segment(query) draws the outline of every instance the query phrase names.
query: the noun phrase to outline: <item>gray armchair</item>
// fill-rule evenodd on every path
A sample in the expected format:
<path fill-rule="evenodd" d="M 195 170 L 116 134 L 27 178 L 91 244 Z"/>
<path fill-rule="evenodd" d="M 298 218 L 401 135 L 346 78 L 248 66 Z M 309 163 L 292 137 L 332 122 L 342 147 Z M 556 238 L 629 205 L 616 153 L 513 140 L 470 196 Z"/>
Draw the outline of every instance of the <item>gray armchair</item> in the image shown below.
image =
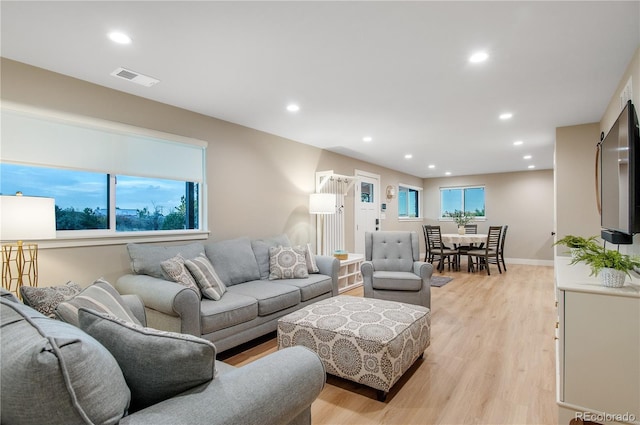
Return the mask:
<path fill-rule="evenodd" d="M 430 290 L 433 268 L 431 264 L 420 261 L 419 244 L 419 238 L 417 232 L 388 231 L 365 232 L 365 261 L 361 267 L 364 283 L 364 297 L 372 298 L 409 303 L 409 304 L 420 305 L 430 308 Z"/>

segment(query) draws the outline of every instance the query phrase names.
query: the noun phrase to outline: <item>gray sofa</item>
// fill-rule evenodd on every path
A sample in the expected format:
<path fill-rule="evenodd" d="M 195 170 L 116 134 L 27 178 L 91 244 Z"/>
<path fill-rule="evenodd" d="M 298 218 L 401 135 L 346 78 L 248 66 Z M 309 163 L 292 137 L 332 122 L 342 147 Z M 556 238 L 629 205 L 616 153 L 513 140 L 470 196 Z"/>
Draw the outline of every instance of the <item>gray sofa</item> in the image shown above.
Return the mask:
<path fill-rule="evenodd" d="M 325 372 L 318 355 L 302 347 L 289 348 L 269 355 L 240 368 L 235 368 L 215 359 L 215 347 L 202 339 L 192 338 L 209 350 L 205 360 L 211 375 L 205 383 L 189 382 L 188 374 L 202 371 L 185 370 L 184 362 L 165 359 L 167 374 L 157 371 L 161 358 L 171 355 L 171 344 L 175 355 L 185 350 L 180 336 L 167 336 L 171 341 L 160 340 L 164 349 L 156 349 L 157 358 L 140 357 L 146 352 L 142 346 L 130 354 L 132 361 L 142 361 L 156 379 L 153 384 L 144 382 L 136 388 L 132 384 L 122 357 L 79 328 L 45 316 L 18 301 L 14 296 L 3 290 L 0 305 L 2 333 L 0 357 L 2 362 L 0 381 L 0 422 L 5 425 L 74 424 L 147 424 L 151 425 L 246 424 L 311 424 L 310 406 L 324 386 Z M 190 388 L 142 407 L 132 412 L 137 397 L 157 390 L 166 375 L 183 376 Z M 144 309 L 130 303 L 141 303 L 136 297 L 123 297 L 141 323 L 145 324 Z M 86 324 L 85 317 L 100 314 L 90 310 L 80 309 L 81 323 Z M 127 342 L 119 337 L 113 340 L 120 348 Z M 142 330 L 135 335 L 149 337 Z"/>
<path fill-rule="evenodd" d="M 285 234 L 271 238 L 250 240 L 246 237 L 204 244 L 198 242 L 182 245 L 171 245 L 131 244 L 127 246 L 133 272 L 118 279 L 114 287 L 122 294 L 137 294 L 143 299 L 149 325 L 153 328 L 189 334 L 204 338 L 214 343 L 220 352 L 276 330 L 279 318 L 307 305 L 323 299 L 338 295 L 338 280 L 339 260 L 329 256 L 314 256 L 319 272 L 302 279 L 269 280 L 269 247 L 292 246 Z M 203 251 L 228 289 L 219 301 L 204 298 L 200 299 L 196 292 L 184 286 L 166 279 L 160 267 L 161 262 L 180 253 L 186 259 L 195 257 Z"/>

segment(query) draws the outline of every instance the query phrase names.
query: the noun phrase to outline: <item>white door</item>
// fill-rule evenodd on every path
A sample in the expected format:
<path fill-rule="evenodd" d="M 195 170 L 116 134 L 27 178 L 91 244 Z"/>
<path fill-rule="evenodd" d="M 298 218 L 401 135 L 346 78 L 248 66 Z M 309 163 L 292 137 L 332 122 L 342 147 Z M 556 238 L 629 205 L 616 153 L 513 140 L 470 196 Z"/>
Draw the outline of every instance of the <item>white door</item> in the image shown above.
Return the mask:
<path fill-rule="evenodd" d="M 358 179 L 355 188 L 355 193 L 354 200 L 355 206 L 354 210 L 355 232 L 355 253 L 364 254 L 365 250 L 364 240 L 365 232 L 370 232 L 380 230 L 380 176 L 362 171 L 356 170 L 355 175 Z"/>

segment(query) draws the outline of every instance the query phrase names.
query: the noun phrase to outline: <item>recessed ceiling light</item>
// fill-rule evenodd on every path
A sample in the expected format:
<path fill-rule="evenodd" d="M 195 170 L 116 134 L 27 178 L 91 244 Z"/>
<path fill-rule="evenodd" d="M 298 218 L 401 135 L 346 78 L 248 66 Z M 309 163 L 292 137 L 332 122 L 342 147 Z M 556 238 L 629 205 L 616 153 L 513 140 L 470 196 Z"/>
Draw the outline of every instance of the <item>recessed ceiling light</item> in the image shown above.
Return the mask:
<path fill-rule="evenodd" d="M 528 169 L 534 169 L 535 167 L 535 165 L 530 165 L 529 164 Z"/>
<path fill-rule="evenodd" d="M 410 159 L 412 158 L 412 154 L 405 154 L 404 158 L 406 159 Z"/>
<path fill-rule="evenodd" d="M 112 32 L 108 34 L 108 36 L 113 42 L 121 44 L 130 44 L 132 40 L 129 36 L 123 33 L 119 32 Z"/>
<path fill-rule="evenodd" d="M 430 169 L 434 169 L 435 167 L 435 165 L 433 164 L 429 164 L 428 167 Z"/>
<path fill-rule="evenodd" d="M 499 118 L 502 120 L 506 120 L 512 118 L 513 114 L 511 113 L 503 113 L 499 115 Z"/>
<path fill-rule="evenodd" d="M 290 104 L 285 108 L 290 112 L 298 112 L 300 109 L 300 107 L 296 104 Z"/>
<path fill-rule="evenodd" d="M 447 176 L 452 174 L 450 173 L 452 172 L 447 171 L 446 173 L 445 171 L 445 175 L 447 175 Z"/>
<path fill-rule="evenodd" d="M 519 140 L 518 141 L 514 141 L 513 144 L 514 146 L 518 146 L 523 144 L 523 141 Z"/>
<path fill-rule="evenodd" d="M 480 51 L 473 54 L 469 57 L 469 62 L 474 63 L 479 63 L 484 61 L 488 59 L 488 55 L 485 51 Z"/>
<path fill-rule="evenodd" d="M 365 142 L 370 142 L 372 141 L 372 137 L 368 136 L 364 136 L 362 140 Z"/>
<path fill-rule="evenodd" d="M 532 155 L 527 155 L 523 156 L 523 159 L 528 160 L 532 158 Z"/>

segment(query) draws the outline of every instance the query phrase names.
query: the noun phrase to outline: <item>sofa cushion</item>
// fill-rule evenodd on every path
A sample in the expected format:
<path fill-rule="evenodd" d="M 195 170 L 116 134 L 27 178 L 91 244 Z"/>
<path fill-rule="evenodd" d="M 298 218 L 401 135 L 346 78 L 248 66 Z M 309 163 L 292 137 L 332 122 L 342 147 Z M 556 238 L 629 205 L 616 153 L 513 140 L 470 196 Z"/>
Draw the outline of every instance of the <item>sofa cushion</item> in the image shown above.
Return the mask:
<path fill-rule="evenodd" d="M 269 248 L 270 256 L 270 269 L 269 280 L 283 279 L 302 278 L 308 277 L 307 263 L 305 257 L 305 251 L 298 247 L 287 247 L 279 246 Z"/>
<path fill-rule="evenodd" d="M 259 267 L 260 275 L 260 279 L 268 279 L 270 268 L 270 259 L 269 248 L 280 246 L 292 246 L 286 233 L 269 238 L 251 240 L 251 245 L 257 262 Z"/>
<path fill-rule="evenodd" d="M 78 310 L 82 307 L 89 308 L 101 312 L 107 313 L 138 325 L 142 325 L 126 304 L 116 289 L 105 280 L 99 279 L 98 280 L 71 299 L 60 303 L 56 309 L 56 315 L 63 321 L 79 326 L 78 317 Z"/>
<path fill-rule="evenodd" d="M 191 260 L 186 260 L 185 264 L 189 271 L 195 279 L 203 295 L 212 300 L 219 300 L 226 291 L 226 287 L 216 272 L 213 266 L 203 252 L 199 256 Z"/>
<path fill-rule="evenodd" d="M 2 423 L 12 424 L 116 424 L 126 412 L 130 401 L 130 393 L 118 364 L 109 351 L 93 338 L 70 324 L 48 318 L 27 306 L 1 298 L 0 302 L 1 330 L 2 334 L 0 355 L 2 362 L 0 381 L 0 403 L 2 407 Z M 30 401 L 32 406 L 25 409 Z"/>
<path fill-rule="evenodd" d="M 280 284 L 274 281 L 256 280 L 227 288 L 229 292 L 244 295 L 255 298 L 258 302 L 258 316 L 265 316 L 296 305 L 300 303 L 301 297 L 299 288 L 288 285 Z"/>
<path fill-rule="evenodd" d="M 131 243 L 126 246 L 130 257 L 131 270 L 136 274 L 144 274 L 163 279 L 164 277 L 161 267 L 161 263 L 166 260 L 174 257 L 180 253 L 184 259 L 190 259 L 195 257 L 205 250 L 202 243 L 196 242 L 190 244 L 165 246 L 146 244 L 141 244 Z"/>
<path fill-rule="evenodd" d="M 222 281 L 227 286 L 233 285 L 244 282 L 260 279 L 260 273 L 256 259 L 248 237 L 240 238 L 210 243 L 205 246 L 205 252 Z"/>
<path fill-rule="evenodd" d="M 311 274 L 307 279 L 285 279 L 276 281 L 280 284 L 284 284 L 297 287 L 300 291 L 301 297 L 301 301 L 304 302 L 317 297 L 318 296 L 328 293 L 332 293 L 332 280 L 329 276 L 318 274 Z"/>
<path fill-rule="evenodd" d="M 79 312 L 79 322 L 82 329 L 101 343 L 116 358 L 131 392 L 131 411 L 138 410 L 174 396 L 196 386 L 210 381 L 215 377 L 215 346 L 210 342 L 192 335 L 161 331 L 142 327 L 107 314 L 81 308 Z"/>
<path fill-rule="evenodd" d="M 201 299 L 202 295 L 200 289 L 194 278 L 186 267 L 185 265 L 185 261 L 181 254 L 176 255 L 176 256 L 161 262 L 161 268 L 166 278 L 171 281 L 178 283 L 195 291 Z"/>
<path fill-rule="evenodd" d="M 52 318 L 56 318 L 55 310 L 59 303 L 72 298 L 83 290 L 78 284 L 71 281 L 62 286 L 44 287 L 21 286 L 20 290 L 24 304 L 28 305 L 46 316 Z"/>
<path fill-rule="evenodd" d="M 214 301 L 206 299 L 202 300 L 200 309 L 201 319 L 201 331 L 203 335 L 253 320 L 258 316 L 258 301 L 253 297 L 227 291 L 220 301 Z"/>

